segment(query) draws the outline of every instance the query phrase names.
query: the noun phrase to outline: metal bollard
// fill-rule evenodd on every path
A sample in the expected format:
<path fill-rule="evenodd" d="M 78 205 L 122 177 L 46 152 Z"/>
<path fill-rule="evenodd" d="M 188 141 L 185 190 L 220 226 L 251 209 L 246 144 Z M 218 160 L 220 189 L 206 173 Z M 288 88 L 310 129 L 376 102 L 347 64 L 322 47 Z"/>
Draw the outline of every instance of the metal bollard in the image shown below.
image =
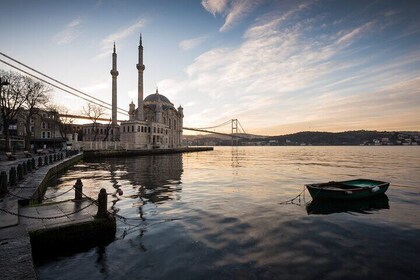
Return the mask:
<path fill-rule="evenodd" d="M 10 171 L 9 172 L 9 183 L 12 187 L 13 186 L 17 184 L 17 172 L 15 167 L 11 167 Z"/>
<path fill-rule="evenodd" d="M 22 165 L 22 174 L 24 177 L 27 173 L 27 168 L 26 163 L 23 162 L 21 165 Z"/>
<path fill-rule="evenodd" d="M 98 195 L 98 210 L 96 216 L 98 218 L 106 218 L 108 217 L 107 206 L 107 193 L 105 189 L 103 187 L 100 191 L 100 192 Z"/>
<path fill-rule="evenodd" d="M 31 166 L 32 170 L 35 170 L 36 168 L 36 162 L 34 158 L 32 158 L 31 161 Z"/>
<path fill-rule="evenodd" d="M 23 169 L 21 164 L 18 164 L 16 171 L 17 169 L 17 177 L 18 181 L 21 181 L 23 178 Z"/>
<path fill-rule="evenodd" d="M 7 183 L 7 173 L 5 171 L 1 171 L 0 176 L 0 194 L 6 194 L 8 192 L 7 185 L 8 181 Z"/>
<path fill-rule="evenodd" d="M 32 171 L 32 169 L 31 160 L 28 159 L 26 163 L 27 169 L 27 171 L 28 173 Z"/>
<path fill-rule="evenodd" d="M 44 160 L 44 165 L 48 165 L 48 157 L 46 154 Z"/>
<path fill-rule="evenodd" d="M 83 185 L 83 184 L 80 178 L 78 180 L 77 178 L 75 185 L 74 184 L 75 192 L 75 200 L 80 200 L 82 199 Z"/>

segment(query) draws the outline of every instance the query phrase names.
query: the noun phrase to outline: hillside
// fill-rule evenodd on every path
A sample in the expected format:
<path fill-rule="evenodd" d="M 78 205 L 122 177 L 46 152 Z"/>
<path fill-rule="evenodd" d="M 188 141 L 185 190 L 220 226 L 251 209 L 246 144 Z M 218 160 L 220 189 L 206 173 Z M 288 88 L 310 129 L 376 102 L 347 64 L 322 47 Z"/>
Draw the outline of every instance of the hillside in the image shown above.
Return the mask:
<path fill-rule="evenodd" d="M 238 145 L 415 145 L 420 144 L 420 132 L 398 132 L 376 131 L 359 130 L 357 131 L 349 131 L 333 133 L 331 132 L 311 132 L 307 131 L 284 135 L 263 137 L 255 139 L 242 139 L 238 140 Z M 202 135 L 198 136 L 190 136 L 185 139 L 189 145 L 211 145 L 215 146 L 220 145 L 230 145 L 231 141 L 230 137 L 216 137 L 213 135 Z"/>

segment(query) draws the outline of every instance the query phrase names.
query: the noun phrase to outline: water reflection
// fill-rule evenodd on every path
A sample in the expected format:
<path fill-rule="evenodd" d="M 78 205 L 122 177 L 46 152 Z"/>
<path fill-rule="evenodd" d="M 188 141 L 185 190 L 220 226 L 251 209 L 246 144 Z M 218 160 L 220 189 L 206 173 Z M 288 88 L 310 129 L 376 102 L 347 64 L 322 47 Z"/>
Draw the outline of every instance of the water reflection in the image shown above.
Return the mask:
<path fill-rule="evenodd" d="M 228 147 L 222 148 L 216 147 L 215 151 L 180 155 L 102 159 L 92 162 L 83 162 L 72 168 L 64 175 L 58 193 L 66 191 L 80 176 L 89 195 L 96 196 L 100 188 L 105 187 L 108 192 L 123 190 L 113 209 L 126 218 L 131 227 L 118 220 L 117 240 L 103 248 L 94 249 L 37 266 L 39 279 L 75 278 L 86 279 L 371 279 L 418 279 L 420 245 L 418 239 L 420 228 L 417 214 L 420 204 L 418 193 L 418 161 L 420 149 L 410 150 L 391 147 Z M 395 186 L 388 191 L 388 196 L 369 201 L 322 205 L 315 203 L 308 205 L 279 207 L 278 203 L 297 196 L 306 182 L 326 181 L 332 178 L 349 179 L 364 177 L 382 178 Z M 345 211 L 351 214 L 320 215 Z M 357 213 L 375 213 L 367 215 Z"/>
<path fill-rule="evenodd" d="M 369 214 L 373 211 L 390 208 L 389 204 L 389 200 L 387 195 L 383 194 L 373 198 L 347 201 L 314 200 L 312 201 L 306 206 L 306 208 L 308 215 L 317 214 L 330 214 L 344 212 L 353 212 L 358 213 Z"/>
<path fill-rule="evenodd" d="M 110 159 L 103 162 L 103 159 L 93 160 L 86 162 L 88 169 L 94 169 L 100 163 L 97 169 L 102 170 L 107 168 L 110 172 L 110 176 L 109 180 L 112 184 L 112 187 L 116 190 L 129 185 L 133 188 L 139 188 L 138 195 L 146 200 L 154 203 L 172 199 L 173 193 L 181 189 L 176 187 L 181 184 L 181 176 L 183 171 L 182 164 L 182 155 L 177 154 L 171 155 L 164 155 L 144 157 L 128 158 L 122 159 L 118 158 Z M 123 181 L 128 182 L 123 185 Z"/>

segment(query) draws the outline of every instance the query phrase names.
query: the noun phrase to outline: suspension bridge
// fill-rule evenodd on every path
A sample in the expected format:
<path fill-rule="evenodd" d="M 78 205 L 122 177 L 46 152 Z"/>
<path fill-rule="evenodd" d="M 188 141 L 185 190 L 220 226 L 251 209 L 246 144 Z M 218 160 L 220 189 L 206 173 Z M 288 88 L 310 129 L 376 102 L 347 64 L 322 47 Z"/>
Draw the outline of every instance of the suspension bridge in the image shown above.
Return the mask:
<path fill-rule="evenodd" d="M 221 124 L 209 127 L 196 128 L 188 127 L 183 127 L 183 130 L 195 131 L 196 132 L 211 134 L 215 134 L 219 135 L 232 137 L 233 140 L 242 139 L 250 139 L 254 136 L 247 134 L 243 127 L 238 119 L 231 119 Z M 60 117 L 74 119 L 78 119 L 91 120 L 91 118 L 86 116 L 81 115 L 69 114 L 60 114 L 59 113 Z M 112 120 L 109 118 L 98 118 L 95 120 L 100 121 L 109 122 Z M 227 127 L 230 131 L 225 131 Z M 218 128 L 223 130 L 217 131 Z"/>
<path fill-rule="evenodd" d="M 0 54 L 4 59 L 0 58 L 0 62 L 25 74 L 42 82 L 59 90 L 106 109 L 107 110 L 111 110 L 111 104 L 79 90 L 54 78 L 39 71 L 25 64 L 20 61 L 0 52 Z M 232 141 L 240 139 L 248 139 L 253 138 L 252 135 L 246 133 L 245 130 L 238 119 L 231 119 L 220 124 L 208 127 L 195 128 L 191 127 L 183 127 L 183 130 L 193 131 L 203 133 L 214 134 L 232 137 Z M 75 114 L 59 114 L 60 117 L 75 119 L 80 119 L 91 120 L 91 118 L 87 116 Z M 125 116 L 128 116 L 128 112 L 121 108 L 117 108 L 118 113 Z M 110 122 L 110 118 L 95 118 L 98 121 Z"/>

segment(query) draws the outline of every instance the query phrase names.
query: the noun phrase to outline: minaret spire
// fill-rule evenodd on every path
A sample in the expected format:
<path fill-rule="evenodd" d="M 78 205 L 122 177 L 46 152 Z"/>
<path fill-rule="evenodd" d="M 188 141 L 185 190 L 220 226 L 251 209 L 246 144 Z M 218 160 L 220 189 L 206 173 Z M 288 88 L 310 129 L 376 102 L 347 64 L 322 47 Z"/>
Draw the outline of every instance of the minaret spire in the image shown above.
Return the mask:
<path fill-rule="evenodd" d="M 145 69 L 145 67 L 143 63 L 143 54 L 142 37 L 140 33 L 140 37 L 138 49 L 138 63 L 136 67 L 138 71 L 138 102 L 137 119 L 140 120 L 144 120 L 143 109 L 143 72 Z"/>
<path fill-rule="evenodd" d="M 114 129 L 117 125 L 117 77 L 119 74 L 117 70 L 117 56 L 116 52 L 115 41 L 114 44 L 112 56 L 112 68 L 110 72 L 112 76 L 112 126 Z M 114 130 L 113 136 L 115 137 L 116 135 L 116 131 Z"/>

